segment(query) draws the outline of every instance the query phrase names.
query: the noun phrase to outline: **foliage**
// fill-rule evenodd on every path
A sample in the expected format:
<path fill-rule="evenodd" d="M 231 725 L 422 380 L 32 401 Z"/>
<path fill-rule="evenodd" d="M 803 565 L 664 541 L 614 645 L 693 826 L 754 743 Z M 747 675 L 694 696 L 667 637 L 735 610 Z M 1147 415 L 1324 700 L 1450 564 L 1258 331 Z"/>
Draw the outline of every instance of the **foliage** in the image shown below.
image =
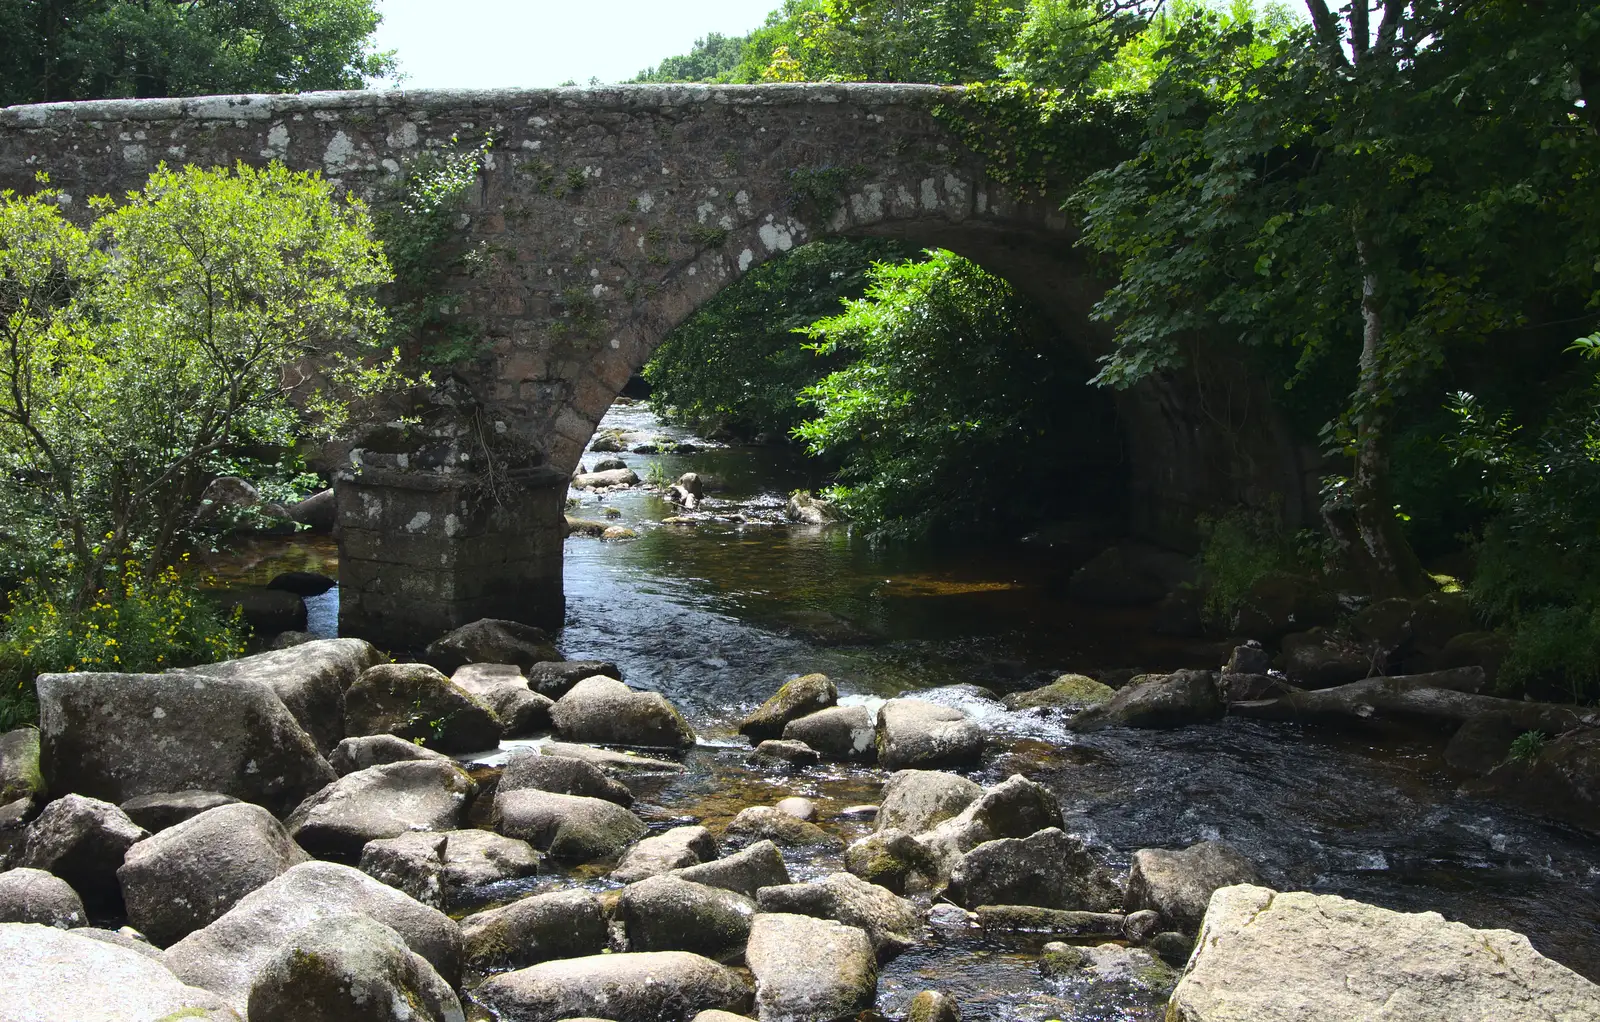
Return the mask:
<path fill-rule="evenodd" d="M 368 41 L 381 20 L 375 0 L 194 0 L 180 3 L 127 0 L 0 0 L 0 106 L 22 103 L 108 98 L 355 89 L 395 73 L 393 53 L 372 53 Z"/>
<path fill-rule="evenodd" d="M 83 612 L 115 566 L 130 555 L 155 569 L 169 562 L 191 522 L 198 495 L 229 453 L 247 444 L 288 445 L 300 431 L 331 437 L 346 428 L 348 400 L 378 393 L 399 383 L 393 358 L 380 362 L 375 344 L 388 324 L 369 292 L 389 276 L 364 207 L 354 199 L 336 203 L 328 182 L 275 165 L 265 168 L 159 170 L 120 206 L 105 198 L 90 201 L 100 218 L 86 231 L 66 221 L 48 187 L 26 198 L 0 192 L 0 501 L 9 527 L 0 550 L 10 577 L 29 580 L 55 606 Z"/>
<path fill-rule="evenodd" d="M 730 37 L 714 31 L 696 41 L 688 54 L 666 58 L 654 67 L 642 71 L 630 81 L 637 83 L 706 82 L 723 81 L 740 65 L 748 41 L 748 36 Z"/>
<path fill-rule="evenodd" d="M 1062 390 L 1081 385 L 1084 371 L 1034 310 L 1003 281 L 953 253 L 930 250 L 925 261 L 875 264 L 865 298 L 846 303 L 845 311 L 807 326 L 808 347 L 822 356 L 852 359 L 801 394 L 816 416 L 794 430 L 813 454 L 840 460 L 839 486 L 830 494 L 855 518 L 891 535 L 970 532 L 1036 518 L 1059 499 L 1048 443 L 1070 435 L 1087 450 L 1117 451 L 1116 443 L 1091 414 L 1094 403 L 1061 401 Z"/>
<path fill-rule="evenodd" d="M 1201 515 L 1196 522 L 1202 539 L 1199 559 L 1205 591 L 1202 612 L 1207 621 L 1226 628 L 1246 601 L 1254 585 L 1267 576 L 1282 572 L 1303 572 L 1311 566 L 1293 538 L 1284 532 L 1280 516 L 1263 510 L 1240 507 L 1216 516 Z"/>
<path fill-rule="evenodd" d="M 839 366 L 839 359 L 821 358 L 804 348 L 795 332 L 838 308 L 841 299 L 858 298 L 865 292 L 868 268 L 875 260 L 897 258 L 903 251 L 892 242 L 831 240 L 809 244 L 755 266 L 736 284 L 716 295 L 669 335 L 642 371 L 651 388 L 652 405 L 704 429 L 723 429 L 746 439 L 763 433 L 786 437 L 805 417 L 797 399 L 802 390 Z"/>
<path fill-rule="evenodd" d="M 13 594 L 0 641 L 0 725 L 8 726 L 37 716 L 34 679 L 40 673 L 81 671 L 154 672 L 233 658 L 243 654 L 246 629 L 237 611 L 227 615 L 182 581 L 178 570 L 172 566 L 152 574 L 132 560 L 116 566 L 106 585 L 79 610 L 57 605 L 46 590 L 70 590 L 70 580 L 60 580 L 53 586 L 28 585 Z"/>
<path fill-rule="evenodd" d="M 1530 763 L 1536 761 L 1542 752 L 1547 741 L 1545 734 L 1538 731 L 1527 731 L 1518 735 L 1512 742 L 1508 750 L 1507 762 Z"/>

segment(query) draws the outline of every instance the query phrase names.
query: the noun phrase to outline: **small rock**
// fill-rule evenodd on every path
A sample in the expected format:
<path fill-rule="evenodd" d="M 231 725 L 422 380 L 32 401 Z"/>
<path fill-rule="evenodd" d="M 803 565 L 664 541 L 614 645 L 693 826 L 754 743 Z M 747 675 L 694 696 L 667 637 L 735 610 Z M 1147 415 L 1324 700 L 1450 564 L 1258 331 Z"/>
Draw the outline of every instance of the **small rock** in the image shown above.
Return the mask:
<path fill-rule="evenodd" d="M 869 937 L 881 962 L 915 944 L 921 928 L 917 908 L 909 901 L 895 895 L 879 885 L 864 881 L 848 873 L 833 873 L 816 882 L 765 887 L 758 893 L 757 903 L 762 913 L 791 913 L 830 919 L 861 929 Z"/>
<path fill-rule="evenodd" d="M 581 680 L 596 676 L 605 676 L 621 680 L 621 673 L 616 664 L 608 661 L 551 661 L 538 663 L 524 669 L 530 689 L 556 701 Z"/>
<path fill-rule="evenodd" d="M 1154 910 L 1175 927 L 1191 933 L 1198 928 L 1214 892 L 1221 887 L 1258 882 L 1258 875 L 1253 864 L 1230 845 L 1220 841 L 1204 841 L 1181 851 L 1142 849 L 1135 852 L 1123 904 L 1125 911 Z"/>
<path fill-rule="evenodd" d="M 1150 909 L 1142 909 L 1127 914 L 1124 921 L 1123 936 L 1134 945 L 1146 944 L 1160 931 L 1162 920 L 1160 913 Z"/>
<path fill-rule="evenodd" d="M 669 951 L 588 956 L 549 962 L 491 977 L 474 991 L 474 1000 L 500 1019 L 553 1020 L 602 1017 L 615 1022 L 687 1022 L 704 1009 L 721 1009 L 739 1013 L 750 1003 L 750 989 L 736 972 L 707 958 L 687 952 Z"/>
<path fill-rule="evenodd" d="M 683 880 L 680 876 L 662 875 L 635 882 L 624 889 L 615 916 L 624 925 L 630 951 L 689 951 L 721 962 L 736 962 L 742 958 L 756 908 L 749 898 L 736 892 Z"/>
<path fill-rule="evenodd" d="M 1006 696 L 1002 701 L 1009 710 L 1021 710 L 1047 708 L 1076 712 L 1110 700 L 1116 692 L 1110 687 L 1083 675 L 1064 674 L 1050 684 L 1039 688 Z"/>
<path fill-rule="evenodd" d="M 878 831 L 897 829 L 912 833 L 922 832 L 958 814 L 983 795 L 983 788 L 972 781 L 951 773 L 927 770 L 901 770 L 891 775 L 884 789 L 882 803 L 877 814 Z"/>
<path fill-rule="evenodd" d="M 450 681 L 489 707 L 502 720 L 502 738 L 522 737 L 549 728 L 549 713 L 554 701 L 532 691 L 516 664 L 474 664 L 462 665 L 451 676 Z"/>
<path fill-rule="evenodd" d="M 772 841 L 762 840 L 724 857 L 674 871 L 674 875 L 689 881 L 735 891 L 752 898 L 757 897 L 760 889 L 768 886 L 791 883 L 781 851 Z"/>
<path fill-rule="evenodd" d="M 756 1007 L 760 1022 L 809 1022 L 814 1019 L 837 1019 L 873 1007 L 877 983 L 876 957 L 871 941 L 862 930 L 829 920 L 784 913 L 761 913 L 755 917 L 746 949 L 746 961 L 756 980 Z"/>
<path fill-rule="evenodd" d="M 962 1022 L 959 1008 L 953 998 L 941 992 L 928 990 L 923 990 L 913 997 L 907 1010 L 906 1022 Z"/>
<path fill-rule="evenodd" d="M 821 674 L 808 674 L 787 682 L 760 707 L 741 722 L 739 731 L 755 742 L 779 738 L 790 721 L 829 708 L 837 702 L 837 689 L 833 682 Z"/>
<path fill-rule="evenodd" d="M 124 812 L 137 824 L 153 834 L 160 832 L 211 809 L 239 803 L 239 799 L 218 792 L 200 791 L 155 793 L 131 799 L 120 805 Z"/>
<path fill-rule="evenodd" d="M 504 723 L 486 704 L 455 684 L 436 669 L 426 664 L 381 664 L 367 669 L 347 692 L 345 700 L 345 732 L 350 735 L 392 734 L 407 740 L 418 740 L 429 748 L 448 753 L 471 752 L 498 747 Z"/>
<path fill-rule="evenodd" d="M 612 857 L 645 836 L 648 827 L 630 811 L 608 800 L 528 789 L 496 793 L 494 808 L 497 829 L 500 833 L 526 841 L 556 861 L 585 862 Z"/>
<path fill-rule="evenodd" d="M 791 522 L 810 525 L 823 525 L 838 518 L 838 510 L 832 502 L 820 499 L 806 491 L 798 491 L 790 496 L 785 508 L 785 517 Z"/>
<path fill-rule="evenodd" d="M 329 756 L 328 762 L 341 777 L 371 767 L 406 761 L 428 761 L 454 763 L 449 756 L 392 734 L 378 734 L 343 739 Z"/>
<path fill-rule="evenodd" d="M 700 825 L 676 827 L 656 836 L 645 838 L 628 850 L 610 877 L 621 883 L 630 884 L 657 875 L 693 866 L 716 859 L 718 855 L 717 843 L 710 831 Z"/>
<path fill-rule="evenodd" d="M 983 795 L 960 813 L 916 838 L 917 842 L 937 867 L 939 876 L 946 877 L 962 855 L 985 842 L 999 839 L 1028 837 L 1041 830 L 1062 827 L 1063 821 L 1058 800 L 1048 789 L 1019 775 L 1013 775 L 1005 781 L 985 791 Z"/>
<path fill-rule="evenodd" d="M 1251 642 L 1233 648 L 1229 660 L 1223 669 L 1223 673 L 1234 674 L 1266 675 L 1271 668 L 1271 656 L 1257 643 Z"/>
<path fill-rule="evenodd" d="M 543 755 L 538 748 L 523 748 L 514 751 L 508 759 L 502 773 L 497 791 L 504 793 L 527 789 L 604 799 L 625 807 L 633 803 L 633 793 L 624 785 L 608 777 L 599 767 L 583 760 L 565 756 Z"/>
<path fill-rule="evenodd" d="M 36 924 L 0 923 L 0 962 L 4 962 L 5 983 L 0 993 L 0 1016 L 10 1022 L 81 1022 L 185 1019 L 200 1022 L 239 1022 L 240 1017 L 216 994 L 184 984 L 160 961 L 132 949 L 84 935 L 82 930 L 64 931 Z"/>
<path fill-rule="evenodd" d="M 821 761 L 821 753 L 802 742 L 782 739 L 769 739 L 759 743 L 752 752 L 749 758 L 752 763 L 776 765 L 791 769 L 814 765 Z"/>
<path fill-rule="evenodd" d="M 468 965 L 475 970 L 485 972 L 528 967 L 545 961 L 599 954 L 607 945 L 606 917 L 597 895 L 581 888 L 531 896 L 493 910 L 472 914 L 460 921 Z"/>
<path fill-rule="evenodd" d="M 602 533 L 600 537 L 602 541 L 612 542 L 633 540 L 638 538 L 638 533 L 633 529 L 622 526 L 611 525 L 607 527 Z"/>
<path fill-rule="evenodd" d="M 937 903 L 930 908 L 927 913 L 928 926 L 941 930 L 958 932 L 970 929 L 977 922 L 977 915 L 953 904 L 945 903 Z"/>
<path fill-rule="evenodd" d="M 19 868 L 0 873 L 0 923 L 30 923 L 62 929 L 82 928 L 88 921 L 81 898 L 67 882 L 45 871 L 31 868 Z"/>
<path fill-rule="evenodd" d="M 873 761 L 877 755 L 875 740 L 876 734 L 872 716 L 865 706 L 836 706 L 792 720 L 785 726 L 782 737 L 786 740 L 800 741 L 831 759 L 847 761 Z"/>
<path fill-rule="evenodd" d="M 596 473 L 607 472 L 617 470 L 627 469 L 628 465 L 621 458 L 615 457 L 608 457 L 597 460 L 591 469 L 591 473 Z"/>
<path fill-rule="evenodd" d="M 917 699 L 892 699 L 883 705 L 877 718 L 876 741 L 879 762 L 885 769 L 958 767 L 976 765 L 981 759 L 985 743 L 983 731 L 960 710 Z"/>
<path fill-rule="evenodd" d="M 1150 950 L 1174 967 L 1181 968 L 1185 966 L 1195 947 L 1195 938 L 1177 931 L 1158 932 L 1150 938 L 1147 945 Z"/>
<path fill-rule="evenodd" d="M 634 691 L 615 679 L 598 676 L 582 680 L 557 701 L 550 712 L 556 734 L 567 740 L 674 749 L 694 746 L 696 736 L 680 713 L 659 693 Z"/>
<path fill-rule="evenodd" d="M 759 806 L 744 809 L 731 820 L 724 832 L 724 841 L 744 843 L 769 839 L 781 847 L 819 847 L 843 849 L 843 841 L 814 824 L 806 822 L 770 806 Z"/>
<path fill-rule="evenodd" d="M 424 652 L 425 659 L 443 672 L 451 672 L 468 663 L 514 664 L 526 672 L 536 663 L 562 660 L 544 629 L 514 621 L 485 618 L 457 628 L 431 643 Z"/>
<path fill-rule="evenodd" d="M 477 788 L 475 781 L 452 763 L 427 760 L 391 763 L 350 773 L 304 801 L 285 821 L 290 834 L 304 848 L 315 856 L 353 864 L 358 861 L 365 846 L 371 840 L 393 837 L 415 830 L 444 831 L 459 829 L 465 822 L 468 803 Z"/>
<path fill-rule="evenodd" d="M 1108 870 L 1095 861 L 1081 841 L 1051 827 L 1023 839 L 1009 838 L 984 842 L 963 855 L 952 870 L 946 894 L 952 901 L 973 909 L 980 905 L 1034 905 L 1042 907 L 1097 912 L 1111 910 L 1120 900 L 1121 892 Z"/>
<path fill-rule="evenodd" d="M 1073 728 L 1084 729 L 1118 726 L 1157 729 L 1174 728 L 1221 717 L 1224 708 L 1217 691 L 1214 675 L 1207 671 L 1184 670 L 1168 675 L 1147 675 L 1142 680 L 1122 688 L 1107 702 L 1091 707 L 1073 716 L 1069 722 Z"/>
<path fill-rule="evenodd" d="M 817 815 L 815 804 L 809 799 L 797 796 L 791 796 L 780 800 L 774 805 L 775 809 L 788 814 L 800 820 L 813 823 Z"/>
<path fill-rule="evenodd" d="M 499 881 L 531 876 L 538 872 L 540 857 L 526 842 L 481 830 L 470 829 L 442 832 L 412 832 L 368 842 L 362 850 L 359 869 L 376 879 L 402 891 L 422 903 L 445 910 L 455 909 L 469 890 Z"/>
<path fill-rule="evenodd" d="M 236 802 L 207 810 L 130 847 L 117 873 L 130 923 L 157 945 L 165 947 L 216 920 L 251 892 L 311 857 L 292 840 L 281 824 L 261 806 Z"/>
<path fill-rule="evenodd" d="M 30 826 L 16 866 L 46 871 L 62 879 L 76 891 L 89 911 L 99 914 L 120 914 L 122 899 L 115 873 L 129 847 L 149 836 L 118 807 L 105 801 L 69 794 L 48 804 Z"/>

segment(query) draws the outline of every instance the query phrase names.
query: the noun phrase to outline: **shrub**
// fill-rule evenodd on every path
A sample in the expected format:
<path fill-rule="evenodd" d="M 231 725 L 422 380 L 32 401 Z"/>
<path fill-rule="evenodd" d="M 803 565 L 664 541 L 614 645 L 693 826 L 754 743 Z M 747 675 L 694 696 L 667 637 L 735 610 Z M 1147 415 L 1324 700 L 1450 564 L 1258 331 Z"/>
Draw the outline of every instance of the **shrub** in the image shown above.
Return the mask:
<path fill-rule="evenodd" d="M 1311 567 L 1312 558 L 1299 548 L 1292 537 L 1286 534 L 1277 515 L 1268 510 L 1239 507 L 1218 516 L 1201 516 L 1196 520 L 1202 539 L 1199 557 L 1205 589 L 1202 615 L 1208 622 L 1226 627 L 1246 601 L 1253 587 L 1266 576 L 1279 572 L 1304 573 Z"/>

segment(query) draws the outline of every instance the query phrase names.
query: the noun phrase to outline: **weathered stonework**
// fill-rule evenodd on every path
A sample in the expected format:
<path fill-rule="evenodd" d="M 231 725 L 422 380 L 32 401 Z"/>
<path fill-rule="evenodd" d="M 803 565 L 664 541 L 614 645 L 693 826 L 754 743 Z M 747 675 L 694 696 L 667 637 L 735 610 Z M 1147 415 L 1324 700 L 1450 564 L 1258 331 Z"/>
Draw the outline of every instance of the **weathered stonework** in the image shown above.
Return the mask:
<path fill-rule="evenodd" d="M 1089 361 L 1107 348 L 1107 336 L 1085 315 L 1101 290 L 1078 262 L 1068 221 L 1051 203 L 1016 201 L 986 179 L 981 159 L 956 142 L 933 112 L 959 90 L 907 85 L 769 85 L 416 92 L 387 91 L 52 104 L 0 109 L 0 188 L 33 189 L 35 171 L 47 171 L 73 211 L 90 195 L 137 189 L 157 163 L 284 162 L 295 169 L 317 169 L 357 195 L 380 200 L 406 160 L 423 152 L 493 141 L 479 183 L 462 214 L 460 243 L 471 255 L 472 274 L 451 282 L 459 317 L 481 332 L 483 355 L 459 368 L 496 427 L 525 440 L 545 467 L 564 478 L 621 387 L 667 333 L 716 292 L 764 260 L 828 233 L 894 235 L 967 254 L 1041 301 Z M 419 478 L 412 484 L 398 467 L 378 478 L 357 471 L 341 488 L 342 578 L 348 631 L 383 639 L 380 607 L 415 606 L 390 620 L 422 622 L 425 607 L 446 599 L 454 609 L 431 622 L 440 631 L 463 612 L 548 621 L 560 619 L 560 486 L 530 490 L 522 502 L 477 519 L 450 511 L 464 500 L 456 481 Z M 1117 395 L 1136 532 L 1179 536 L 1200 508 L 1280 491 L 1297 517 L 1305 473 L 1281 428 L 1258 412 L 1236 435 L 1218 435 L 1219 413 L 1196 377 L 1157 381 Z M 380 491 L 389 506 L 369 519 L 363 499 Z M 1260 389 L 1243 378 L 1229 381 L 1230 403 L 1241 394 Z M 463 533 L 441 531 L 453 512 Z"/>

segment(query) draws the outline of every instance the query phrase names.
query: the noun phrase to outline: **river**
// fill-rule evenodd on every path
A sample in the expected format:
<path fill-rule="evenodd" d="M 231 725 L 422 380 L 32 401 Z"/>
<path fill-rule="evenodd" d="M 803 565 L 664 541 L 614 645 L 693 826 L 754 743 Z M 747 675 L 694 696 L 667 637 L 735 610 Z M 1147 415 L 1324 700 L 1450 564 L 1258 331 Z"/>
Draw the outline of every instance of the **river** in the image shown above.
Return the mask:
<path fill-rule="evenodd" d="M 1006 712 L 975 686 L 1004 692 L 1042 683 L 1058 672 L 1217 666 L 1222 653 L 1212 644 L 1156 639 L 1142 613 L 1097 611 L 1068 601 L 1050 559 L 1025 543 L 961 550 L 874 546 L 847 526 L 807 527 L 779 524 L 789 491 L 816 483 L 792 453 L 771 448 L 717 447 L 657 420 L 643 404 L 618 403 L 600 426 L 627 432 L 629 446 L 653 437 L 696 445 L 692 451 L 619 455 L 643 477 L 668 480 L 689 469 L 719 481 L 699 522 L 662 524 L 679 511 L 650 490 L 579 495 L 574 517 L 605 519 L 607 507 L 640 538 L 622 543 L 572 536 L 566 550 L 567 623 L 559 642 L 568 658 L 613 660 L 634 687 L 658 690 L 684 710 L 702 738 L 685 774 L 644 793 L 634 808 L 655 827 L 698 820 L 715 829 L 742 808 L 795 793 L 816 799 L 824 821 L 849 841 L 868 825 L 829 822 L 838 807 L 875 800 L 884 774 L 867 768 L 827 766 L 786 778 L 748 768 L 735 723 L 788 677 L 818 670 L 836 681 L 844 701 L 868 702 L 915 689 L 974 712 L 996 735 L 999 752 L 974 778 L 987 784 L 1019 771 L 1050 786 L 1061 798 L 1069 826 L 1122 869 L 1138 847 L 1180 847 L 1211 837 L 1234 843 L 1278 888 L 1333 893 L 1405 911 L 1431 910 L 1466 924 L 1522 931 L 1546 955 L 1600 981 L 1600 842 L 1575 830 L 1462 796 L 1441 755 L 1446 735 L 1387 730 L 1337 731 L 1238 719 L 1168 731 L 1072 733 L 1048 717 Z M 972 931 L 942 932 L 883 967 L 878 1009 L 894 1016 L 920 988 L 941 988 L 957 997 L 967 1019 L 1160 1020 L 1159 1005 L 1128 991 L 1039 978 L 1031 946 L 986 942 Z M 329 567 L 329 544 L 290 542 L 260 545 L 229 574 L 265 577 L 286 567 Z M 837 855 L 793 861 L 797 879 L 840 868 Z M 337 590 L 312 610 L 324 633 L 336 618 Z"/>

